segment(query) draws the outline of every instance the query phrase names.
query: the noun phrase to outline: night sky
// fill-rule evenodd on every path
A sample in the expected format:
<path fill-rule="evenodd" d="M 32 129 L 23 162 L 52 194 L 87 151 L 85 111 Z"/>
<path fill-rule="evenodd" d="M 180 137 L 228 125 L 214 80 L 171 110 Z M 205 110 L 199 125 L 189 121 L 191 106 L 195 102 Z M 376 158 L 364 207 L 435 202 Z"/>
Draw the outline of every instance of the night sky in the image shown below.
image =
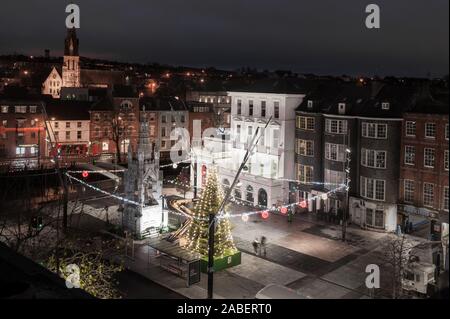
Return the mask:
<path fill-rule="evenodd" d="M 81 9 L 80 54 L 84 56 L 104 58 L 130 62 L 153 62 L 204 67 L 211 66 L 230 69 L 247 66 L 263 69 L 288 69 L 301 73 L 362 75 L 437 76 L 448 74 L 449 62 L 449 0 L 343 0 L 178 0 L 76 0 Z M 50 49 L 53 56 L 62 54 L 65 31 L 65 7 L 70 1 L 52 0 L 2 0 L 0 6 L 0 54 L 17 53 L 41 55 L 46 47 Z M 365 5 L 376 2 L 381 8 L 381 30 L 365 29 Z"/>

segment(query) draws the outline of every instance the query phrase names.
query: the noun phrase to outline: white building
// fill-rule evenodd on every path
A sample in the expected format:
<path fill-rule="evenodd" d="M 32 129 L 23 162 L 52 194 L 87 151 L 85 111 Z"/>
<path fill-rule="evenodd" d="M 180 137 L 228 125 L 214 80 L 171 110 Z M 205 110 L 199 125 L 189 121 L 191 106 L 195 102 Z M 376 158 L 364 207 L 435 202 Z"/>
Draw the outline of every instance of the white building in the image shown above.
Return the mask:
<path fill-rule="evenodd" d="M 230 139 L 224 143 L 223 152 L 218 148 L 211 152 L 209 148 L 217 146 L 221 137 L 204 139 L 204 146 L 202 150 L 194 149 L 197 159 L 197 186 L 202 187 L 204 183 L 208 165 L 213 162 L 217 164 L 220 178 L 222 183 L 225 188 L 232 183 L 245 154 L 251 140 L 258 128 L 259 143 L 241 174 L 239 182 L 232 193 L 235 199 L 251 206 L 259 205 L 267 207 L 288 202 L 289 188 L 289 180 L 295 178 L 294 162 L 295 134 L 295 110 L 302 101 L 304 94 L 296 94 L 251 92 L 241 92 L 235 91 L 227 93 L 231 98 L 231 118 Z M 270 118 L 271 119 L 267 129 L 263 130 Z"/>
<path fill-rule="evenodd" d="M 59 146 L 61 156 L 83 156 L 88 154 L 90 143 L 90 119 L 89 110 L 92 103 L 81 101 L 57 100 L 53 100 L 47 104 L 46 108 L 48 117 L 46 123 L 49 133 L 47 139 L 46 156 L 52 156 L 52 146 L 56 142 Z"/>
<path fill-rule="evenodd" d="M 52 97 L 56 99 L 60 98 L 61 89 L 62 85 L 62 78 L 56 67 L 53 67 L 52 70 L 47 78 L 44 82 L 42 88 L 42 94 L 47 95 L 51 95 Z"/>

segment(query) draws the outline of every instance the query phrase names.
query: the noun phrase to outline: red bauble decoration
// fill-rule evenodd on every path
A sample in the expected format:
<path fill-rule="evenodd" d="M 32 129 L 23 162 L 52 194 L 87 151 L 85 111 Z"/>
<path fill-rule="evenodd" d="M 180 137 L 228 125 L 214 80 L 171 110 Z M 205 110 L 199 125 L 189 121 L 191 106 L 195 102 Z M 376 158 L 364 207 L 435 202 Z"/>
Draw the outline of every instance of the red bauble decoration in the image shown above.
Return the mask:
<path fill-rule="evenodd" d="M 87 171 L 83 171 L 82 173 L 82 177 L 85 178 L 86 178 L 90 175 L 89 174 Z"/>
<path fill-rule="evenodd" d="M 288 211 L 287 207 L 281 207 L 280 211 L 284 216 Z"/>
<path fill-rule="evenodd" d="M 267 211 L 263 211 L 261 214 L 261 216 L 263 219 L 267 219 L 269 216 L 269 212 Z"/>
<path fill-rule="evenodd" d="M 302 201 L 301 203 L 300 201 L 300 207 L 302 208 L 306 208 L 307 206 L 307 202 L 306 201 Z"/>

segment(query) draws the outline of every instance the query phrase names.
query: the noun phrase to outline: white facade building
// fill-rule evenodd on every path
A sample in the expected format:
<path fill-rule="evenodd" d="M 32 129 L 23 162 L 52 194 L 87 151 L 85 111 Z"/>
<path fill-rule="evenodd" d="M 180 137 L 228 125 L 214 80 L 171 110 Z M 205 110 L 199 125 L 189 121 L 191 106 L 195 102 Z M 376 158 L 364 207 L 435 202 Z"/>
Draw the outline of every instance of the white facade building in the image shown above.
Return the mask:
<path fill-rule="evenodd" d="M 204 138 L 204 145 L 202 149 L 195 149 L 197 168 L 197 184 L 199 188 L 204 185 L 207 172 L 207 166 L 213 163 L 217 165 L 221 182 L 225 188 L 232 183 L 250 143 L 258 128 L 259 141 L 245 168 L 240 175 L 239 182 L 232 192 L 235 199 L 251 206 L 258 206 L 269 207 L 288 202 L 289 188 L 289 180 L 295 178 L 294 163 L 295 133 L 295 110 L 302 101 L 304 94 L 291 94 L 236 92 L 227 93 L 231 98 L 231 118 L 230 139 L 222 144 L 222 153 L 219 145 L 221 140 L 219 136 L 213 139 Z M 263 130 L 270 118 L 270 124 Z"/>
<path fill-rule="evenodd" d="M 48 137 L 51 143 L 49 143 L 46 149 L 46 155 L 49 156 L 51 145 L 55 142 L 61 145 L 63 149 L 68 150 L 71 146 L 72 152 L 64 151 L 64 153 L 75 155 L 84 155 L 86 152 L 89 145 L 90 137 L 90 120 L 59 120 L 55 118 L 51 118 L 46 124 L 48 126 L 50 133 Z"/>
<path fill-rule="evenodd" d="M 50 95 L 54 98 L 56 99 L 60 98 L 60 94 L 62 85 L 62 78 L 59 73 L 55 67 L 53 67 L 52 71 L 44 82 L 42 88 L 42 94 L 46 95 Z"/>

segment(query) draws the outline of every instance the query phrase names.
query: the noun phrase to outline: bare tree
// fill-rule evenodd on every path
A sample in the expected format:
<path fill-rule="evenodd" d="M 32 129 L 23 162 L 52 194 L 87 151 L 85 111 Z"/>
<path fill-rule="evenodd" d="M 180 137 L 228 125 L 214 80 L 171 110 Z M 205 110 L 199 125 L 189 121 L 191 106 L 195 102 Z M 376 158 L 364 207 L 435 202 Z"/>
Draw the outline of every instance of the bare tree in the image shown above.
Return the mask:
<path fill-rule="evenodd" d="M 383 248 L 384 253 L 383 257 L 384 259 L 385 265 L 389 267 L 391 271 L 389 272 L 391 281 L 392 294 L 392 298 L 395 299 L 399 298 L 403 295 L 402 292 L 402 279 L 404 274 L 404 270 L 409 260 L 410 253 L 413 246 L 412 242 L 407 239 L 405 235 L 400 236 L 390 237 L 385 244 Z"/>

